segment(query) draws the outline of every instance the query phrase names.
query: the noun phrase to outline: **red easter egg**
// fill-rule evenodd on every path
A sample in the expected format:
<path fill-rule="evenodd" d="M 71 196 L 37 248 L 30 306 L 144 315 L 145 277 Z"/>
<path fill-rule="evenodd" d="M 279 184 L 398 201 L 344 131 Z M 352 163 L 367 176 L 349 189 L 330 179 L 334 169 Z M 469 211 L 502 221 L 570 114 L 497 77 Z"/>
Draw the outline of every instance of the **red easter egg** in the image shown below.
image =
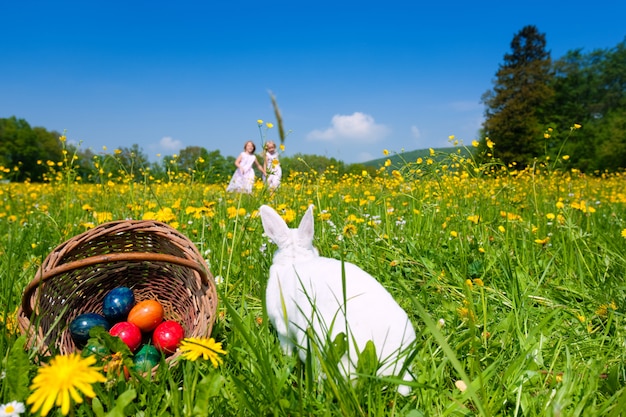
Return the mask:
<path fill-rule="evenodd" d="M 141 331 L 138 326 L 132 323 L 128 322 L 118 322 L 108 331 L 111 335 L 119 337 L 129 348 L 131 352 L 135 352 L 140 345 L 142 340 L 142 335 Z"/>
<path fill-rule="evenodd" d="M 160 351 L 164 353 L 171 354 L 175 352 L 178 346 L 184 337 L 184 330 L 180 324 L 175 321 L 169 320 L 163 322 L 157 326 L 153 333 L 152 340 L 154 346 Z"/>
<path fill-rule="evenodd" d="M 155 300 L 145 300 L 136 304 L 130 311 L 127 317 L 127 321 L 133 323 L 142 330 L 140 331 L 148 333 L 153 330 L 163 321 L 164 315 L 164 310 L 161 304 Z"/>

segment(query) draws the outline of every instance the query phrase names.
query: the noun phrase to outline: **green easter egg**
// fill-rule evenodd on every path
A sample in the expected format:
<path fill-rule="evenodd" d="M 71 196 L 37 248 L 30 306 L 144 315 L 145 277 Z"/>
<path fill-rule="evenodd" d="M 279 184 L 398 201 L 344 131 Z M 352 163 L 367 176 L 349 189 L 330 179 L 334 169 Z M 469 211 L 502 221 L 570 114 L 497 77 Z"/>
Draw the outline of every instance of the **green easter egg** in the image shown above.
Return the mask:
<path fill-rule="evenodd" d="M 152 345 L 145 345 L 133 356 L 133 369 L 139 372 L 147 372 L 151 371 L 154 367 L 160 363 L 161 353 Z"/>

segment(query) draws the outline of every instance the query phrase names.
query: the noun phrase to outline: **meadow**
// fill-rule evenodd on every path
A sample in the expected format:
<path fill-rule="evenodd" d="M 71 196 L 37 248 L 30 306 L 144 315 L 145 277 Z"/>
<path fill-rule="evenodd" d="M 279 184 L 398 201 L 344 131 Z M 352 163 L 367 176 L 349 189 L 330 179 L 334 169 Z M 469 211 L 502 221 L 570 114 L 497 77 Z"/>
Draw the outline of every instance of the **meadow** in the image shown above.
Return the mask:
<path fill-rule="evenodd" d="M 116 219 L 152 219 L 166 222 L 190 238 L 202 253 L 216 281 L 219 299 L 218 314 L 211 336 L 225 350 L 211 359 L 180 360 L 171 367 L 160 366 L 152 376 L 131 372 L 129 379 L 111 367 L 89 380 L 94 398 L 51 399 L 49 415 L 104 416 L 338 416 L 620 416 L 626 408 L 626 176 L 620 173 L 591 175 L 557 169 L 559 164 L 547 160 L 523 171 L 493 163 L 481 165 L 455 152 L 403 162 L 394 169 L 381 168 L 377 175 L 340 175 L 331 167 L 324 173 L 312 171 L 291 175 L 273 194 L 259 181 L 250 195 L 225 193 L 226 184 L 200 184 L 192 173 L 175 173 L 165 181 L 111 181 L 103 171 L 97 184 L 84 184 L 74 175 L 71 154 L 64 163 L 50 165 L 50 174 L 45 184 L 0 182 L 0 355 L 1 359 L 0 400 L 5 415 L 36 415 L 28 402 L 35 376 L 50 359 L 25 348 L 14 318 L 23 292 L 45 257 L 60 243 L 99 224 Z M 325 377 L 314 363 L 283 354 L 264 309 L 264 293 L 275 245 L 264 236 L 258 210 L 263 203 L 274 207 L 293 228 L 310 204 L 315 205 L 315 244 L 322 255 L 355 263 L 380 281 L 407 312 L 416 329 L 417 342 L 410 353 L 410 370 L 416 378 L 408 397 L 397 394 L 394 379 L 375 377 L 376 364 L 363 358 L 358 381 L 350 384 L 337 374 L 332 347 L 319 343 L 311 352 L 322 365 Z M 2 168 L 3 178 L 10 178 L 11 168 Z"/>

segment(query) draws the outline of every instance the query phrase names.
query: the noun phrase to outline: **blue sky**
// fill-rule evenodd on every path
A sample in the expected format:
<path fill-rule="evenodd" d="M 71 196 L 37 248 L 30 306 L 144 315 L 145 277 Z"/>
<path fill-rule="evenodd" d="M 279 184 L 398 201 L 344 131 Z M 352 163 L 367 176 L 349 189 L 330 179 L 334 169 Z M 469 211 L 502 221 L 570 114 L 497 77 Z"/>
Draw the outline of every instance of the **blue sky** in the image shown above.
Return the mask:
<path fill-rule="evenodd" d="M 257 119 L 275 123 L 269 93 L 273 92 L 281 108 L 285 129 L 291 132 L 285 142 L 287 156 L 296 153 L 325 155 L 351 163 L 383 157 L 383 148 L 393 152 L 447 146 L 450 134 L 467 144 L 476 138 L 483 119 L 482 94 L 492 87 L 492 82 L 515 33 L 530 23 L 546 34 L 547 48 L 555 59 L 574 49 L 591 50 L 614 47 L 626 37 L 626 1 L 611 0 L 555 2 L 530 0 L 525 2 L 481 1 L 420 2 L 416 0 L 284 2 L 216 1 L 35 1 L 4 1 L 0 7 L 0 57 L 0 117 L 17 116 L 31 124 L 66 133 L 69 140 L 98 152 L 137 143 L 152 160 L 158 160 L 157 154 L 172 155 L 187 146 L 200 146 L 236 157 L 248 139 L 261 143 Z M 277 139 L 277 128 L 268 130 L 266 139 Z"/>

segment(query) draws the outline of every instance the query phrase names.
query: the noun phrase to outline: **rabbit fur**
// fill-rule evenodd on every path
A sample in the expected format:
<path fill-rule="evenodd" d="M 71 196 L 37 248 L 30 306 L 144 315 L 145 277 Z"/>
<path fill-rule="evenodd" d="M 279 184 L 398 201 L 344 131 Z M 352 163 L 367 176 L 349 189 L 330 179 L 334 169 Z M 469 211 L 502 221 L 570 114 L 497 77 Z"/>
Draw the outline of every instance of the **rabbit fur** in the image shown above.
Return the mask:
<path fill-rule="evenodd" d="M 342 371 L 346 377 L 353 378 L 359 353 L 364 350 L 368 341 L 372 341 L 381 365 L 377 375 L 396 375 L 403 369 L 407 347 L 415 341 L 415 331 L 406 313 L 396 302 L 391 295 L 377 280 L 354 264 L 320 256 L 313 244 L 314 230 L 313 205 L 309 206 L 297 229 L 291 229 L 273 208 L 263 204 L 260 208 L 260 214 L 265 233 L 278 247 L 274 255 L 266 291 L 266 306 L 269 319 L 276 330 L 283 351 L 288 354 L 297 350 L 301 360 L 305 361 L 307 353 L 307 328 L 311 328 L 319 341 L 334 340 L 337 334 L 344 333 L 349 343 L 349 352 L 341 361 Z M 406 385 L 400 385 L 397 391 L 406 396 L 411 389 Z M 407 381 L 413 381 L 408 371 L 401 377 Z M 343 286 L 345 281 L 345 295 Z"/>

